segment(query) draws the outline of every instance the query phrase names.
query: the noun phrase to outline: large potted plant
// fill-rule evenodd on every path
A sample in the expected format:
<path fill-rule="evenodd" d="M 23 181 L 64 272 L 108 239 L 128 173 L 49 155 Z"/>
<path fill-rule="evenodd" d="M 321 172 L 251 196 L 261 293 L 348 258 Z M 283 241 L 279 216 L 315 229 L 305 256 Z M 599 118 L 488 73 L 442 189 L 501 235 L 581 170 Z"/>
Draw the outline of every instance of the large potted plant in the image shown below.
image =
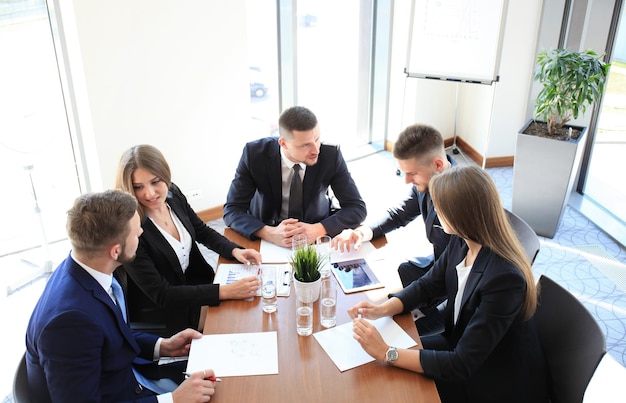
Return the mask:
<path fill-rule="evenodd" d="M 323 262 L 323 256 L 320 255 L 314 245 L 306 245 L 294 251 L 290 259 L 293 268 L 294 284 L 296 295 L 298 299 L 308 302 L 313 302 L 318 299 L 321 286 L 321 276 L 319 270 Z"/>
<path fill-rule="evenodd" d="M 529 120 L 519 133 L 517 139 L 514 168 L 512 210 L 529 224 L 537 234 L 552 238 L 560 222 L 577 174 L 584 146 L 583 138 L 587 127 L 568 125 L 567 123 L 585 113 L 587 107 L 598 101 L 602 96 L 610 64 L 602 62 L 602 56 L 591 50 L 580 52 L 564 49 L 542 50 L 538 55 L 534 77 L 543 86 L 536 99 L 534 110 L 534 119 Z"/>

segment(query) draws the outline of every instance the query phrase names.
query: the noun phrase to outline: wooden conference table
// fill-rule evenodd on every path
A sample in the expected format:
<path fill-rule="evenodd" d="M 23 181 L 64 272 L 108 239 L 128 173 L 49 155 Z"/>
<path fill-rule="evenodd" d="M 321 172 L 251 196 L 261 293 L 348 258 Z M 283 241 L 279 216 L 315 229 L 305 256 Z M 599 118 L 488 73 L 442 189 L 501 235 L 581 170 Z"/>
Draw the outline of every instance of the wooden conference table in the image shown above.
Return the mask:
<path fill-rule="evenodd" d="M 295 293 L 292 285 L 290 297 L 278 297 L 277 312 L 270 314 L 262 312 L 261 297 L 256 297 L 253 301 L 237 300 L 222 301 L 219 307 L 209 307 L 204 329 L 204 334 L 221 334 L 268 331 L 276 331 L 278 340 L 278 361 L 279 373 L 275 375 L 228 377 L 223 379 L 211 401 L 232 403 L 241 402 L 376 402 L 385 401 L 440 402 L 434 381 L 424 376 L 375 361 L 346 371 L 340 372 L 328 355 L 313 336 L 299 336 L 296 331 L 295 316 Z M 330 279 L 338 286 L 337 325 L 351 321 L 346 310 L 367 297 L 364 292 L 345 294 L 337 284 L 333 275 Z M 415 340 L 420 347 L 419 336 L 410 314 L 396 315 L 393 319 Z M 227 238 L 245 247 L 260 250 L 260 241 L 250 241 L 227 227 L 224 234 Z M 314 303 L 313 333 L 321 330 L 318 301 Z M 387 241 L 381 240 L 373 242 L 378 247 Z M 220 262 L 230 262 L 220 257 Z"/>

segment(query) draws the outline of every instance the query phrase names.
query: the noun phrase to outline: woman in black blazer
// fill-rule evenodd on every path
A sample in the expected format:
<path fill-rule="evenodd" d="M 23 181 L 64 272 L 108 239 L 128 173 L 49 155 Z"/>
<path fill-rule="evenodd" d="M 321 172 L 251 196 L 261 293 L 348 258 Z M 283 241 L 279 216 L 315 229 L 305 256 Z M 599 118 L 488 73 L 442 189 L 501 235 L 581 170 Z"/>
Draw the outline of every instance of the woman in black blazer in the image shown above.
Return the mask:
<path fill-rule="evenodd" d="M 227 285 L 213 284 L 214 270 L 205 260 L 195 242 L 200 242 L 220 255 L 244 263 L 261 264 L 261 255 L 255 250 L 242 248 L 206 225 L 195 213 L 178 187 L 172 183 L 169 165 L 160 151 L 151 145 L 139 145 L 130 148 L 121 157 L 116 180 L 116 187 L 134 194 L 138 201 L 138 209 L 142 222 L 143 233 L 140 237 L 136 257 L 133 262 L 123 265 L 127 276 L 127 302 L 130 322 L 164 326 L 164 330 L 151 330 L 166 336 L 188 327 L 201 330 L 203 323 L 202 306 L 218 305 L 220 300 L 248 298 L 255 295 L 260 283 L 255 275 Z"/>
<path fill-rule="evenodd" d="M 488 173 L 475 166 L 451 168 L 432 178 L 429 187 L 435 208 L 445 231 L 452 235 L 449 245 L 428 273 L 380 305 L 363 301 L 349 310 L 353 321 L 354 337 L 372 357 L 396 366 L 421 373 L 434 379 L 443 402 L 547 402 L 546 376 L 542 351 L 532 317 L 537 304 L 537 290 L 529 262 L 507 219 L 494 183 Z M 441 297 L 447 297 L 448 301 L 444 314 L 445 328 L 444 334 L 422 338 L 423 350 L 396 349 L 387 345 L 375 327 L 357 315 L 370 319 L 411 311 Z"/>

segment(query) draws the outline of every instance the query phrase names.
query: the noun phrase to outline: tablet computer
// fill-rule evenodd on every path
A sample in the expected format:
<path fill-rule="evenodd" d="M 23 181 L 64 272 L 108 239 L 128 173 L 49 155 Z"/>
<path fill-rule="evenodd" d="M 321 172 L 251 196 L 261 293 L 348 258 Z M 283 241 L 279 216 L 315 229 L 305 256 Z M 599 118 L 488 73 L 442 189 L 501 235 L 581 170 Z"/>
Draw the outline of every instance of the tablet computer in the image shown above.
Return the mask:
<path fill-rule="evenodd" d="M 331 269 L 338 282 L 345 293 L 351 293 L 384 287 L 384 284 L 379 281 L 364 258 L 359 258 L 359 259 L 337 262 L 331 264 Z"/>

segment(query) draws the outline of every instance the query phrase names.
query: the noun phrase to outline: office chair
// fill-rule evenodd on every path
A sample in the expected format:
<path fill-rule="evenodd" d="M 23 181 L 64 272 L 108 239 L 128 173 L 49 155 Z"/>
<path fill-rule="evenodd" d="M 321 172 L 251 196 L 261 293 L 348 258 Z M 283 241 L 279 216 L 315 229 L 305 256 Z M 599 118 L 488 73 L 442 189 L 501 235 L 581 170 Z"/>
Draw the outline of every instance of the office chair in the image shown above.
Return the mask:
<path fill-rule="evenodd" d="M 538 281 L 540 288 L 537 310 L 534 316 L 544 352 L 547 365 L 549 394 L 552 403 L 571 403 L 582 402 L 585 390 L 597 366 L 606 351 L 605 337 L 595 319 L 575 296 L 543 274 Z"/>
<path fill-rule="evenodd" d="M 540 249 L 540 244 L 539 239 L 534 230 L 525 221 L 515 214 L 510 211 L 505 209 L 505 211 L 508 217 L 512 227 L 522 245 L 523 246 L 532 265 Z"/>
<path fill-rule="evenodd" d="M 29 403 L 31 402 L 27 376 L 26 362 L 25 353 L 21 359 L 19 363 L 16 371 L 14 377 L 12 395 L 13 393 L 13 402 L 18 403 Z"/>

